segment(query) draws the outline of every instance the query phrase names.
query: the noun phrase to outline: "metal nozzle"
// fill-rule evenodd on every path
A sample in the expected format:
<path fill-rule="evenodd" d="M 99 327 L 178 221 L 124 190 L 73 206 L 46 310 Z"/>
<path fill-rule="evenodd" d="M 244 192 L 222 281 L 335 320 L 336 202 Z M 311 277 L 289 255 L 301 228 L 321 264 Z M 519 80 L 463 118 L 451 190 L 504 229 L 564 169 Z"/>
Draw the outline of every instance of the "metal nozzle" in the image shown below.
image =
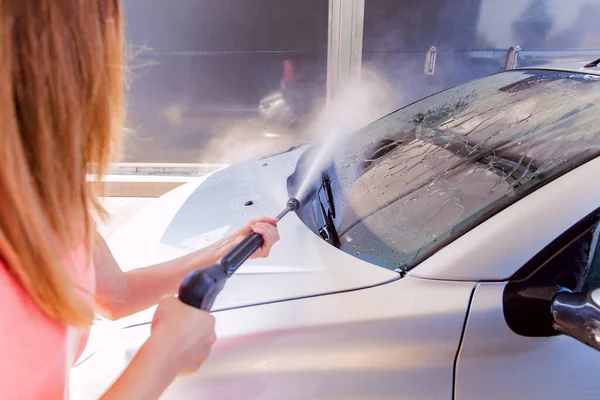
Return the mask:
<path fill-rule="evenodd" d="M 286 205 L 290 210 L 291 211 L 295 211 L 299 209 L 300 207 L 300 201 L 295 198 L 290 198 L 287 203 Z"/>
<path fill-rule="evenodd" d="M 274 217 L 279 220 L 285 216 L 288 212 L 297 210 L 300 206 L 300 202 L 295 198 L 290 198 L 286 204 L 286 207 L 278 216 Z"/>

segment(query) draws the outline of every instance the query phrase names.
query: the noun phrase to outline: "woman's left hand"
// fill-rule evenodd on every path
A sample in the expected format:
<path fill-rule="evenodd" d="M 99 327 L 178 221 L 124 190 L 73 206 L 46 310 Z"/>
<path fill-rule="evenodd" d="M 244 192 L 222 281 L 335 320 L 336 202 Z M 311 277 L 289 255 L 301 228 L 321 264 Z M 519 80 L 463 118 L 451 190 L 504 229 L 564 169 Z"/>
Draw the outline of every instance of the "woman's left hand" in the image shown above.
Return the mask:
<path fill-rule="evenodd" d="M 228 247 L 227 252 L 242 240 L 249 234 L 253 232 L 262 235 L 264 241 L 262 245 L 251 257 L 253 259 L 260 258 L 264 258 L 268 256 L 272 247 L 280 238 L 278 230 L 276 226 L 278 220 L 274 218 L 266 217 L 255 219 L 249 221 L 241 228 L 230 236 L 228 242 L 231 243 Z"/>

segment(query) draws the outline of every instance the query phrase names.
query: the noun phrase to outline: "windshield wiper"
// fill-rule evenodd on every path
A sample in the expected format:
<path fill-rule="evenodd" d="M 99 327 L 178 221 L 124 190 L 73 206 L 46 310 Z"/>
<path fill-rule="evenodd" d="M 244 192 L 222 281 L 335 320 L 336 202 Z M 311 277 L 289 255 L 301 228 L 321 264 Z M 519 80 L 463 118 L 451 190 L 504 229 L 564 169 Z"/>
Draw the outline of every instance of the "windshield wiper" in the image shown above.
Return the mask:
<path fill-rule="evenodd" d="M 326 199 L 332 219 L 336 217 L 334 201 L 331 185 L 330 178 L 324 172 L 322 175 L 322 184 L 319 190 L 319 191 L 323 190 L 325 193 Z"/>
<path fill-rule="evenodd" d="M 324 224 L 318 228 L 319 233 L 324 240 L 336 247 L 340 247 L 340 242 L 338 234 L 335 228 L 333 219 L 335 218 L 335 210 L 333 194 L 329 177 L 323 172 L 321 181 L 321 185 L 317 192 L 317 196 Z M 325 208 L 324 201 L 327 205 L 327 211 Z M 323 202 L 322 198 L 322 193 L 325 198 Z"/>

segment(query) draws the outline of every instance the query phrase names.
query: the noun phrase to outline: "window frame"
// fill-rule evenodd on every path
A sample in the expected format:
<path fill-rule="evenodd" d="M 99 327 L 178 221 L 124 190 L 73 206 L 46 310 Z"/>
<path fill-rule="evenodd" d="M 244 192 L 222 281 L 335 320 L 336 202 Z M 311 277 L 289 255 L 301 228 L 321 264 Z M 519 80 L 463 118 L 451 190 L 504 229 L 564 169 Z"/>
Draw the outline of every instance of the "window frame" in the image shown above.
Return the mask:
<path fill-rule="evenodd" d="M 553 262 L 565 252 L 571 250 L 573 245 L 591 233 L 595 239 L 596 248 L 592 250 L 595 257 L 598 257 L 598 236 L 600 232 L 600 206 L 563 232 L 534 256 L 510 277 L 504 290 L 502 299 L 505 321 L 511 330 L 517 334 L 530 337 L 545 337 L 554 336 L 560 334 L 554 329 L 550 308 L 553 298 L 560 290 L 565 289 L 556 284 L 556 280 L 564 270 L 559 270 Z M 588 269 L 575 289 L 581 288 L 594 264 L 591 259 Z M 564 268 L 573 268 L 575 264 L 568 264 Z"/>

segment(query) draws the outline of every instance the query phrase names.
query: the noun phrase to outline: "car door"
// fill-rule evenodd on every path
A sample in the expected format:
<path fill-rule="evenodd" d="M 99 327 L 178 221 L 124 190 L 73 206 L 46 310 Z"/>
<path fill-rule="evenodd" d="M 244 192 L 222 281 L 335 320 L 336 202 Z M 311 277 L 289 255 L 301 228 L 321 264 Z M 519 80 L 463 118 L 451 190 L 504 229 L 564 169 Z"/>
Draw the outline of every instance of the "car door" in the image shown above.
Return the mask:
<path fill-rule="evenodd" d="M 600 214 L 598 210 L 562 234 L 525 265 L 507 282 L 480 282 L 474 292 L 456 365 L 455 398 L 459 400 L 480 399 L 600 399 L 600 352 L 570 337 L 559 334 L 553 329 L 550 306 L 553 297 L 560 287 L 575 291 L 583 291 L 600 287 L 600 251 L 598 241 Z"/>

